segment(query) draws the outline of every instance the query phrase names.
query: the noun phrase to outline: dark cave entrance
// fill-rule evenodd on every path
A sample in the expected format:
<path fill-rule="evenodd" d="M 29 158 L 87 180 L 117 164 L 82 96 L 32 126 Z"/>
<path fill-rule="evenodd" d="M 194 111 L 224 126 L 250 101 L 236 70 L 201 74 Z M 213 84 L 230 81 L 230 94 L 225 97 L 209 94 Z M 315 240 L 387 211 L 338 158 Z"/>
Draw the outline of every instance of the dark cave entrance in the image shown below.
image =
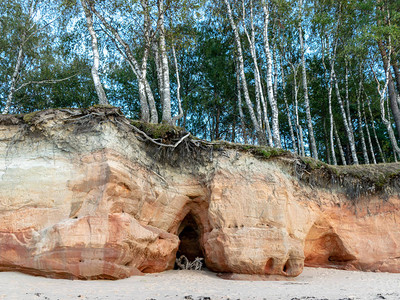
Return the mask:
<path fill-rule="evenodd" d="M 204 258 L 204 254 L 200 242 L 201 236 L 201 232 L 199 227 L 193 216 L 189 213 L 184 219 L 181 224 L 177 232 L 180 240 L 179 248 L 175 257 L 180 258 L 183 254 L 192 263 L 197 257 Z M 205 263 L 203 259 L 203 268 L 205 267 Z"/>

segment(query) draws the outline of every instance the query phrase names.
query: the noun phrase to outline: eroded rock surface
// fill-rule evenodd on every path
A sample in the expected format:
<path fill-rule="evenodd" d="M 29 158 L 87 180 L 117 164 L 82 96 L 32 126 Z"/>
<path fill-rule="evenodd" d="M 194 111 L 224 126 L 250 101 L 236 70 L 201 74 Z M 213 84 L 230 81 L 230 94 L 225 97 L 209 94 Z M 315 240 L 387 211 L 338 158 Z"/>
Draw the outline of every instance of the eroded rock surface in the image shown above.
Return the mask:
<path fill-rule="evenodd" d="M 174 163 L 155 157 L 160 149 L 142 138 L 115 109 L 94 109 L 81 112 L 66 110 L 50 110 L 26 117 L 18 116 L 0 116 L 0 270 L 16 270 L 37 275 L 67 278 L 92 279 L 118 279 L 149 272 L 160 272 L 174 267 L 176 254 L 203 255 L 208 269 L 218 272 L 246 274 L 298 276 L 305 265 L 376 271 L 400 272 L 400 199 L 395 189 L 383 196 L 376 194 L 350 199 L 339 189 L 322 188 L 301 182 L 290 170 L 297 158 L 289 157 L 261 160 L 242 151 L 227 149 L 205 152 L 206 160 L 198 160 L 175 153 L 178 149 L 168 151 Z"/>

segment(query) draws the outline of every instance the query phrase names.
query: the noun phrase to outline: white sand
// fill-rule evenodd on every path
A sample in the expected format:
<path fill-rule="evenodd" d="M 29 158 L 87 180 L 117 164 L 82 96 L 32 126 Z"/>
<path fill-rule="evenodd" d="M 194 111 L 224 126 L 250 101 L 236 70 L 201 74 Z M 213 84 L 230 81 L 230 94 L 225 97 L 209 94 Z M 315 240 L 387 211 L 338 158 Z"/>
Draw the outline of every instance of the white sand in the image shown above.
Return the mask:
<path fill-rule="evenodd" d="M 400 274 L 378 273 L 370 273 L 312 268 L 305 268 L 304 272 L 299 277 L 286 281 L 238 281 L 224 280 L 218 277 L 213 273 L 205 271 L 169 271 L 158 274 L 153 274 L 116 281 L 86 281 L 54 279 L 36 277 L 14 272 L 0 272 L 0 299 L 52 299 L 108 299 L 112 300 L 127 299 L 187 299 L 199 300 L 203 297 L 210 297 L 210 299 L 243 299 L 305 299 L 347 299 L 400 299 Z"/>

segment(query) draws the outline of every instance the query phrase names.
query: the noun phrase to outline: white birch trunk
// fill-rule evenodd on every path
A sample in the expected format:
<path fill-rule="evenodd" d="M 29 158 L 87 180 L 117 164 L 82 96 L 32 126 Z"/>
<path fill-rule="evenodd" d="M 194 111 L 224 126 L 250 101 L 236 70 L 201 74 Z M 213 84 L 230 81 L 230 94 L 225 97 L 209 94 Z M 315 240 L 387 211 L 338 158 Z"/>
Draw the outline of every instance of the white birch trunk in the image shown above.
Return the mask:
<path fill-rule="evenodd" d="M 156 69 L 158 85 L 160 97 L 160 102 L 162 103 L 164 102 L 163 93 L 162 94 L 163 88 L 163 80 L 161 62 L 159 52 L 158 47 L 159 49 L 157 42 L 154 42 L 152 48 L 153 46 L 154 57 Z"/>
<path fill-rule="evenodd" d="M 242 106 L 241 91 L 240 79 L 238 61 L 236 64 L 236 74 L 237 88 L 238 106 L 239 113 L 242 130 L 243 140 L 244 138 L 244 143 L 247 144 L 247 135 L 246 128 L 244 120 L 244 115 Z"/>
<path fill-rule="evenodd" d="M 87 27 L 91 37 L 92 42 L 93 64 L 91 70 L 91 72 L 96 91 L 99 100 L 99 104 L 104 105 L 109 104 L 98 73 L 100 62 L 100 58 L 98 48 L 98 42 L 96 33 L 93 26 L 93 15 L 88 6 L 86 0 L 81 0 L 82 7 L 83 7 L 86 19 Z"/>
<path fill-rule="evenodd" d="M 361 112 L 360 104 L 360 100 L 362 89 L 362 79 L 360 79 L 359 88 L 359 93 L 357 97 L 357 107 L 358 125 L 359 129 L 361 138 L 362 147 L 365 164 L 370 164 L 365 138 L 363 128 Z"/>
<path fill-rule="evenodd" d="M 331 67 L 331 68 L 328 93 L 328 104 L 330 123 L 330 142 L 331 152 L 334 166 L 335 165 L 337 165 L 337 161 L 335 152 L 334 143 L 334 124 L 332 108 L 332 94 L 333 74 L 333 67 Z M 330 63 L 334 63 L 333 61 Z"/>
<path fill-rule="evenodd" d="M 178 63 L 177 61 L 175 48 L 173 45 L 172 49 L 174 62 L 175 67 L 175 71 L 177 83 L 177 99 L 178 103 L 179 113 L 177 116 L 173 117 L 172 123 L 175 125 L 178 120 L 182 118 L 183 114 L 183 109 L 182 109 L 180 92 L 181 86 L 180 80 Z"/>
<path fill-rule="evenodd" d="M 313 157 L 318 160 L 318 154 L 315 140 L 313 127 L 312 122 L 310 106 L 308 94 L 308 89 L 307 78 L 305 62 L 304 47 L 303 37 L 302 33 L 302 29 L 300 25 L 299 26 L 299 35 L 301 51 L 302 73 L 303 87 L 304 93 L 304 97 L 306 112 L 306 116 L 308 128 L 309 141 L 311 150 L 312 157 Z"/>
<path fill-rule="evenodd" d="M 146 94 L 148 102 L 150 109 L 150 122 L 156 124 L 158 123 L 158 114 L 153 93 L 149 84 L 147 80 L 145 80 L 145 84 Z"/>
<path fill-rule="evenodd" d="M 347 136 L 349 141 L 351 154 L 352 156 L 353 162 L 355 165 L 359 165 L 355 146 L 355 145 L 353 132 L 351 130 L 348 123 L 348 119 L 346 113 L 341 96 L 340 97 L 340 92 L 338 84 L 338 81 L 334 70 L 333 73 L 335 85 L 337 99 L 339 104 L 342 115 L 343 120 Z"/>
<path fill-rule="evenodd" d="M 391 76 L 389 68 L 390 64 L 389 62 L 387 69 L 385 71 L 386 76 L 386 80 L 385 85 L 382 91 L 381 91 L 379 86 L 379 82 L 376 78 L 376 80 L 378 83 L 378 91 L 380 95 L 380 105 L 381 117 L 383 122 L 387 129 L 391 143 L 393 148 L 395 159 L 396 161 L 396 155 L 400 156 L 400 149 L 397 143 L 397 142 L 391 122 L 386 118 L 385 107 L 385 96 L 389 82 L 389 76 Z"/>
<path fill-rule="evenodd" d="M 266 128 L 267 134 L 267 138 L 268 146 L 272 147 L 273 143 L 272 134 L 270 124 L 268 117 L 267 109 L 262 83 L 261 77 L 259 69 L 258 64 L 257 54 L 255 44 L 255 32 L 254 25 L 253 8 L 253 4 L 252 0 L 250 2 L 251 10 L 250 8 L 251 28 L 251 38 L 246 28 L 244 18 L 245 14 L 244 1 L 243 4 L 243 18 L 244 30 L 249 42 L 251 55 L 253 60 L 254 68 L 255 83 L 256 97 L 256 105 L 258 120 L 260 126 L 262 129 L 262 120 L 263 120 Z M 262 106 L 262 110 L 261 112 L 260 102 Z M 264 119 L 262 119 L 263 115 Z"/>
<path fill-rule="evenodd" d="M 381 157 L 383 163 L 386 163 L 386 159 L 381 147 L 376 131 L 375 127 L 374 123 L 375 124 L 372 112 L 370 105 L 370 103 L 369 101 L 367 102 L 368 106 L 369 114 L 371 121 L 371 126 L 373 130 L 374 136 L 375 141 L 378 147 L 378 150 Z"/>
<path fill-rule="evenodd" d="M 301 156 L 305 156 L 305 152 L 303 136 L 302 128 L 299 121 L 298 104 L 298 95 L 297 74 L 297 67 L 296 67 L 291 63 L 289 64 L 291 65 L 293 72 L 294 87 L 293 91 L 294 95 L 295 113 L 295 122 L 297 139 L 299 151 Z"/>
<path fill-rule="evenodd" d="M 256 116 L 254 112 L 253 105 L 250 99 L 244 68 L 244 63 L 241 43 L 239 33 L 236 25 L 233 19 L 232 11 L 228 0 L 224 0 L 224 2 L 227 7 L 229 20 L 234 34 L 235 42 L 237 47 L 239 66 L 240 75 L 242 80 L 242 86 L 244 94 L 245 101 L 249 110 L 249 112 L 253 125 L 258 137 L 260 145 L 265 143 L 265 135 L 262 131 Z"/>
<path fill-rule="evenodd" d="M 242 11 L 243 28 L 249 43 L 250 51 L 253 60 L 254 68 L 255 85 L 256 107 L 257 117 L 260 127 L 262 127 L 262 120 L 261 101 L 261 97 L 263 97 L 263 92 L 261 86 L 261 78 L 259 72 L 258 66 L 257 57 L 255 46 L 255 34 L 253 16 L 253 2 L 254 1 L 250 0 L 250 22 L 251 36 L 250 36 L 246 27 L 245 16 L 246 18 L 245 1 L 242 1 L 242 7 L 243 13 Z M 272 146 L 272 143 L 269 143 L 269 146 Z M 271 139 L 272 142 L 272 136 Z"/>
<path fill-rule="evenodd" d="M 369 127 L 365 111 L 365 107 L 364 100 L 362 106 L 362 111 L 365 125 L 367 134 L 367 138 L 371 155 L 372 159 L 374 164 L 377 164 L 375 153 L 373 147 L 372 141 L 369 129 Z"/>
<path fill-rule="evenodd" d="M 276 147 L 281 148 L 280 134 L 279 129 L 279 119 L 278 117 L 279 113 L 276 100 L 274 96 L 274 89 L 272 79 L 272 59 L 270 51 L 268 34 L 269 16 L 269 10 L 265 1 L 263 1 L 264 23 L 263 33 L 264 43 L 264 47 L 267 63 L 267 88 L 268 98 L 271 106 L 272 114 L 272 122 L 273 140 Z"/>
<path fill-rule="evenodd" d="M 346 58 L 345 63 L 345 99 L 346 113 L 349 127 L 351 132 L 354 132 L 352 122 L 350 108 L 349 98 L 349 94 L 348 73 L 348 62 Z"/>
<path fill-rule="evenodd" d="M 333 124 L 335 136 L 338 146 L 339 152 L 342 162 L 343 165 L 347 165 L 346 159 L 344 154 L 342 146 L 339 135 L 338 134 L 335 124 L 334 122 Z"/>
<path fill-rule="evenodd" d="M 172 124 L 171 109 L 171 100 L 170 87 L 169 68 L 168 59 L 166 50 L 165 29 L 164 18 L 165 20 L 164 0 L 158 0 L 158 7 L 159 17 L 158 21 L 159 31 L 159 43 L 160 47 L 159 49 L 159 53 L 161 60 L 161 66 L 163 82 L 162 92 L 163 96 L 163 107 L 162 120 L 168 124 Z"/>
<path fill-rule="evenodd" d="M 297 153 L 298 153 L 298 148 L 296 144 L 292 122 L 287 99 L 285 89 L 286 91 L 286 85 L 284 69 L 282 63 L 282 59 L 280 62 L 282 81 L 283 97 L 285 105 L 286 112 L 289 126 L 290 134 L 294 152 Z"/>
<path fill-rule="evenodd" d="M 114 42 L 116 43 L 117 48 L 119 48 L 117 42 L 125 49 L 123 53 L 128 62 L 132 69 L 132 70 L 138 79 L 139 91 L 139 98 L 141 106 L 141 120 L 148 122 L 149 118 L 149 108 L 147 103 L 146 90 L 147 80 L 142 78 L 142 71 L 129 46 L 122 38 L 119 34 L 117 30 L 95 9 L 94 2 L 91 2 L 90 5 L 91 11 L 98 17 L 105 27 L 111 33 L 114 38 Z"/>
<path fill-rule="evenodd" d="M 16 63 L 11 80 L 10 85 L 10 87 L 5 107 L 2 112 L 2 114 L 8 114 L 10 110 L 12 103 L 13 98 L 15 91 L 19 73 L 20 71 L 23 60 L 24 55 L 23 52 L 23 45 L 24 41 L 23 40 L 18 51 L 18 54 Z"/>
<path fill-rule="evenodd" d="M 318 160 L 318 155 L 312 122 L 308 92 L 307 76 L 306 72 L 305 59 L 305 54 L 303 36 L 301 21 L 299 20 L 298 28 L 301 54 L 302 72 L 303 85 L 304 95 L 305 106 L 306 112 L 306 116 L 308 128 L 309 141 L 311 150 L 312 157 Z M 301 11 L 303 4 L 303 0 L 299 0 L 299 10 Z"/>

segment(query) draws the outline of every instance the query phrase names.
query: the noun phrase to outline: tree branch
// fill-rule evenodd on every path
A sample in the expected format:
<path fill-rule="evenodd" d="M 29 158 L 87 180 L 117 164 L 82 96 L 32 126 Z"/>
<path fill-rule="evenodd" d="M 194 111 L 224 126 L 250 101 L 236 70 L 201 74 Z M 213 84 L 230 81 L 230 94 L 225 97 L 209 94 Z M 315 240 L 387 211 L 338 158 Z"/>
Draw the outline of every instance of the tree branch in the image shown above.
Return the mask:
<path fill-rule="evenodd" d="M 60 82 L 65 81 L 74 77 L 78 75 L 80 73 L 77 73 L 73 75 L 62 79 L 52 79 L 48 80 L 34 81 L 30 81 L 21 85 L 21 86 L 14 90 L 16 91 L 13 92 L 16 92 L 29 85 L 34 84 L 43 84 L 50 83 L 52 84 Z"/>

